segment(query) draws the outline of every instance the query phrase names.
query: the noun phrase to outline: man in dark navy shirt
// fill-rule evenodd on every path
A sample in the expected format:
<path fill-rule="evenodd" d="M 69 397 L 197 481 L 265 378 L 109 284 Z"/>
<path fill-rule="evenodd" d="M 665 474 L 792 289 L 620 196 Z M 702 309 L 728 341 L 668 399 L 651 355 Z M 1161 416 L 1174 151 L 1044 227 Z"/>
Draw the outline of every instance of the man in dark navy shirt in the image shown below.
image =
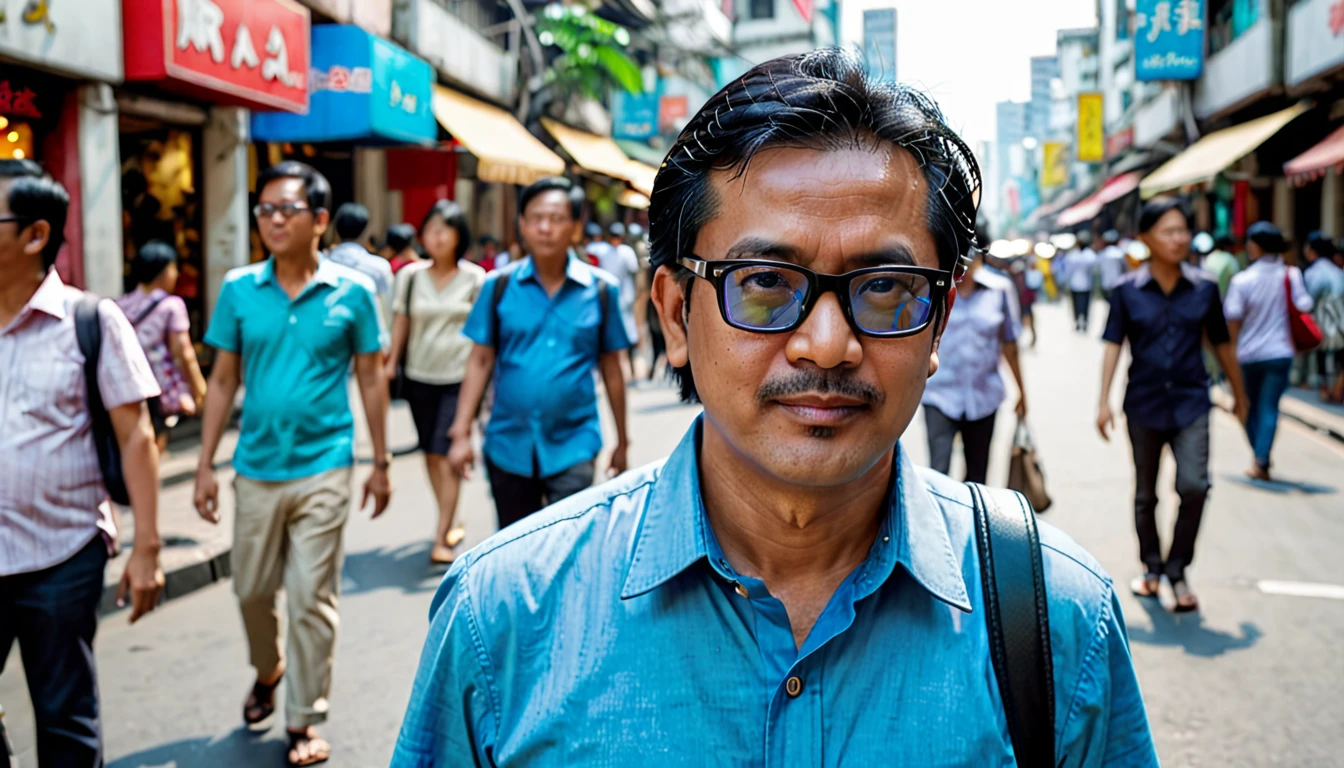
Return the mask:
<path fill-rule="evenodd" d="M 1143 597 L 1156 597 L 1161 576 L 1168 577 L 1176 597 L 1176 611 L 1195 611 L 1199 604 L 1185 581 L 1185 570 L 1193 560 L 1195 541 L 1209 488 L 1209 378 L 1200 352 L 1203 340 L 1211 344 L 1232 388 L 1238 416 L 1244 423 L 1247 403 L 1215 278 L 1186 263 L 1191 241 L 1189 214 L 1181 200 L 1159 197 L 1144 204 L 1140 217 L 1140 237 L 1152 255 L 1143 266 L 1122 278 L 1113 289 L 1110 313 L 1103 339 L 1107 342 L 1097 427 L 1107 441 L 1114 422 L 1110 407 L 1110 390 L 1124 341 L 1129 340 L 1132 358 L 1124 404 L 1136 471 L 1135 518 L 1145 575 L 1131 583 L 1134 593 Z M 1179 513 L 1169 551 L 1164 562 L 1155 519 L 1157 502 L 1156 485 L 1162 450 L 1169 443 L 1177 464 L 1176 490 L 1180 498 Z"/>

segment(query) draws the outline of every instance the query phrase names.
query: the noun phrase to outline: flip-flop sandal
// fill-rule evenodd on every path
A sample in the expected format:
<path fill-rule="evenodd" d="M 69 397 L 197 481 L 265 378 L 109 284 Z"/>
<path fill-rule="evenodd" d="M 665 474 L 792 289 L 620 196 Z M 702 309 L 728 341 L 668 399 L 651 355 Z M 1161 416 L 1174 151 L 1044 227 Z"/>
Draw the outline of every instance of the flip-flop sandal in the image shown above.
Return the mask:
<path fill-rule="evenodd" d="M 430 559 L 431 566 L 450 566 L 455 562 L 456 554 L 451 549 L 447 549 L 447 555 L 436 554 L 437 547 L 431 550 Z"/>
<path fill-rule="evenodd" d="M 320 736 L 310 735 L 306 732 L 287 731 L 288 742 L 289 746 L 286 755 L 286 763 L 291 766 L 309 766 L 324 763 L 329 760 L 331 751 L 330 744 Z M 292 759 L 291 754 L 301 745 L 306 746 L 309 755 L 307 759 L 296 761 Z"/>
<path fill-rule="evenodd" d="M 455 548 L 465 539 L 465 529 L 461 526 L 456 526 L 446 534 L 444 544 L 450 548 Z"/>
<path fill-rule="evenodd" d="M 1160 585 L 1160 576 L 1149 574 L 1141 577 L 1135 577 L 1130 584 L 1131 591 L 1135 596 L 1143 598 L 1154 598 L 1158 596 Z"/>
<path fill-rule="evenodd" d="M 1199 605 L 1198 600 L 1191 590 L 1186 582 L 1182 579 L 1172 583 L 1172 588 L 1176 598 L 1175 604 L 1173 608 L 1173 612 L 1178 613 L 1187 613 L 1199 611 Z"/>
<path fill-rule="evenodd" d="M 250 729 L 269 720 L 275 711 L 275 691 L 283 677 L 283 670 L 275 682 L 268 685 L 259 681 L 255 682 L 251 692 L 245 702 L 243 713 L 244 722 Z"/>

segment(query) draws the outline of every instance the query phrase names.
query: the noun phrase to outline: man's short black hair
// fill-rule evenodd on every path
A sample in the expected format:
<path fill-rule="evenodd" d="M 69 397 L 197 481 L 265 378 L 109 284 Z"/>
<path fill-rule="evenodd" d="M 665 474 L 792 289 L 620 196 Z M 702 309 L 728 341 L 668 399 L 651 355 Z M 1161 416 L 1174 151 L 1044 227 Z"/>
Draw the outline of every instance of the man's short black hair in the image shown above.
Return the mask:
<path fill-rule="evenodd" d="M 1246 237 L 1248 241 L 1255 243 L 1266 254 L 1284 254 L 1288 249 L 1288 243 L 1281 230 L 1271 222 L 1262 220 L 1251 224 L 1247 231 Z"/>
<path fill-rule="evenodd" d="M 367 229 L 370 219 L 370 214 L 366 206 L 352 202 L 346 202 L 339 206 L 333 218 L 333 224 L 340 241 L 356 241 Z"/>
<path fill-rule="evenodd" d="M 7 204 L 10 214 L 18 218 L 18 225 L 21 230 L 39 220 L 47 221 L 51 229 L 42 254 L 43 270 L 49 270 L 54 266 L 60 249 L 64 242 L 64 229 L 68 213 L 70 199 L 68 193 L 60 183 L 44 173 L 40 166 L 31 160 L 0 159 L 0 179 L 10 180 L 7 197 Z"/>
<path fill-rule="evenodd" d="M 177 261 L 178 255 L 175 249 L 168 243 L 158 240 L 153 240 L 141 247 L 131 261 L 130 268 L 131 278 L 138 284 L 142 285 L 150 283 L 155 279 L 170 265 Z"/>
<path fill-rule="evenodd" d="M 1237 242 L 1232 236 L 1226 234 L 1215 237 L 1215 248 L 1219 250 L 1230 252 L 1236 248 Z"/>
<path fill-rule="evenodd" d="M 742 176 L 757 153 L 772 147 L 804 147 L 828 150 L 890 143 L 909 152 L 918 163 L 929 187 L 926 217 L 942 269 L 952 270 L 972 246 L 980 182 L 979 168 L 969 147 L 948 125 L 931 98 L 906 85 L 868 79 L 862 60 L 852 52 L 831 48 L 774 59 L 757 66 L 713 96 L 690 121 L 669 151 L 655 181 L 649 212 L 650 263 L 675 267 L 683 282 L 690 273 L 676 266 L 678 258 L 689 255 L 701 228 L 721 211 L 710 184 L 711 171 L 728 171 Z M 684 400 L 695 400 L 695 389 L 689 366 L 676 370 Z"/>
<path fill-rule="evenodd" d="M 385 246 L 390 248 L 396 253 L 400 253 L 413 244 L 416 236 L 416 231 L 413 225 L 404 222 L 389 227 L 386 234 Z"/>
<path fill-rule="evenodd" d="M 292 178 L 301 180 L 304 186 L 307 202 L 315 215 L 318 210 L 330 211 L 332 192 L 328 180 L 316 169 L 302 162 L 289 160 L 269 167 L 259 175 L 256 184 L 256 191 L 258 195 L 273 181 Z"/>
<path fill-rule="evenodd" d="M 1139 233 L 1147 233 L 1157 224 L 1160 219 L 1172 210 L 1179 210 L 1186 222 L 1188 228 L 1191 224 L 1191 212 L 1185 201 L 1176 197 L 1163 196 L 1153 198 L 1143 203 L 1140 212 L 1138 224 Z"/>
<path fill-rule="evenodd" d="M 469 224 L 465 212 L 459 204 L 451 200 L 445 199 L 439 199 L 430 209 L 423 218 L 420 230 L 421 234 L 432 219 L 439 218 L 448 226 L 455 230 L 458 237 L 455 249 L 455 258 L 459 260 L 464 259 L 471 244 L 471 238 Z"/>
<path fill-rule="evenodd" d="M 540 179 L 522 190 L 519 197 L 518 211 L 520 216 L 525 215 L 529 204 L 536 198 L 544 193 L 557 190 L 565 192 L 570 199 L 571 217 L 577 220 L 581 216 L 585 197 L 582 189 L 565 177 L 559 176 L 553 176 Z"/>
<path fill-rule="evenodd" d="M 1312 251 L 1319 257 L 1329 259 L 1336 253 L 1336 248 L 1333 240 L 1319 230 L 1315 230 L 1308 234 L 1305 240 L 1306 247 Z"/>

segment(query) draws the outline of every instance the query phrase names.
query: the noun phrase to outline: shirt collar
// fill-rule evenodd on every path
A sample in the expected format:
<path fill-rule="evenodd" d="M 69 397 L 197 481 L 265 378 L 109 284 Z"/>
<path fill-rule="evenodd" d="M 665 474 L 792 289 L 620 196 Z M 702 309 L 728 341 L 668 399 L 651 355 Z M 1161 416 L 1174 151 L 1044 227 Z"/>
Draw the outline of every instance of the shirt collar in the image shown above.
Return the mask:
<path fill-rule="evenodd" d="M 1185 262 L 1181 262 L 1180 267 L 1181 276 L 1177 283 L 1184 281 L 1193 287 L 1201 276 L 1201 270 Z M 1145 262 L 1136 269 L 1135 286 L 1142 289 L 1153 282 L 1149 264 Z"/>
<path fill-rule="evenodd" d="M 568 254 L 566 269 L 566 278 L 586 288 L 592 285 L 593 281 L 592 271 L 587 265 L 580 262 L 571 249 Z M 535 280 L 535 270 L 532 256 L 528 255 L 514 274 L 515 279 L 520 281 L 527 280 Z"/>
<path fill-rule="evenodd" d="M 325 254 L 319 260 L 318 267 L 314 274 L 313 281 L 334 287 L 339 287 L 339 278 L 337 265 L 329 260 Z M 263 266 L 256 274 L 256 285 L 264 285 L 275 281 L 275 257 L 271 256 L 266 261 Z"/>
<path fill-rule="evenodd" d="M 49 270 L 38 288 L 30 298 L 23 313 L 34 310 L 42 312 L 59 320 L 63 320 L 67 314 L 64 285 L 55 268 Z"/>
<path fill-rule="evenodd" d="M 698 455 L 703 417 L 699 417 L 663 466 L 653 486 L 631 544 L 630 566 L 620 595 L 624 599 L 639 596 L 657 588 L 711 553 L 713 532 L 709 528 L 699 484 Z M 915 581 L 936 598 L 965 612 L 972 610 L 960 566 L 951 543 L 944 512 L 918 474 L 908 455 L 897 446 L 897 475 L 889 510 L 865 566 L 871 591 L 886 581 L 899 563 Z"/>

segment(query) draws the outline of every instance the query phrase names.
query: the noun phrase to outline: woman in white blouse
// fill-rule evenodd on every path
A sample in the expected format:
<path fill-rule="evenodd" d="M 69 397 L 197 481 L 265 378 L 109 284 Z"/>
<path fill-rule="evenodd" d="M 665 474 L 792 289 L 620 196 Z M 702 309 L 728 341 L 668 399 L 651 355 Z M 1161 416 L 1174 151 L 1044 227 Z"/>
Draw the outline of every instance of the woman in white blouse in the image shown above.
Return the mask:
<path fill-rule="evenodd" d="M 429 259 L 408 264 L 397 273 L 393 294 L 393 339 L 386 371 L 391 381 L 402 368 L 403 393 L 410 405 L 426 467 L 439 507 L 438 524 L 430 557 L 433 564 L 446 565 L 454 561 L 454 549 L 464 537 L 463 528 L 453 526 L 461 483 L 446 459 L 451 443 L 447 434 L 455 417 L 458 395 L 472 343 L 462 332 L 469 313 L 485 279 L 485 270 L 464 258 L 471 242 L 465 211 L 451 200 L 439 200 L 425 216 L 419 237 Z"/>

